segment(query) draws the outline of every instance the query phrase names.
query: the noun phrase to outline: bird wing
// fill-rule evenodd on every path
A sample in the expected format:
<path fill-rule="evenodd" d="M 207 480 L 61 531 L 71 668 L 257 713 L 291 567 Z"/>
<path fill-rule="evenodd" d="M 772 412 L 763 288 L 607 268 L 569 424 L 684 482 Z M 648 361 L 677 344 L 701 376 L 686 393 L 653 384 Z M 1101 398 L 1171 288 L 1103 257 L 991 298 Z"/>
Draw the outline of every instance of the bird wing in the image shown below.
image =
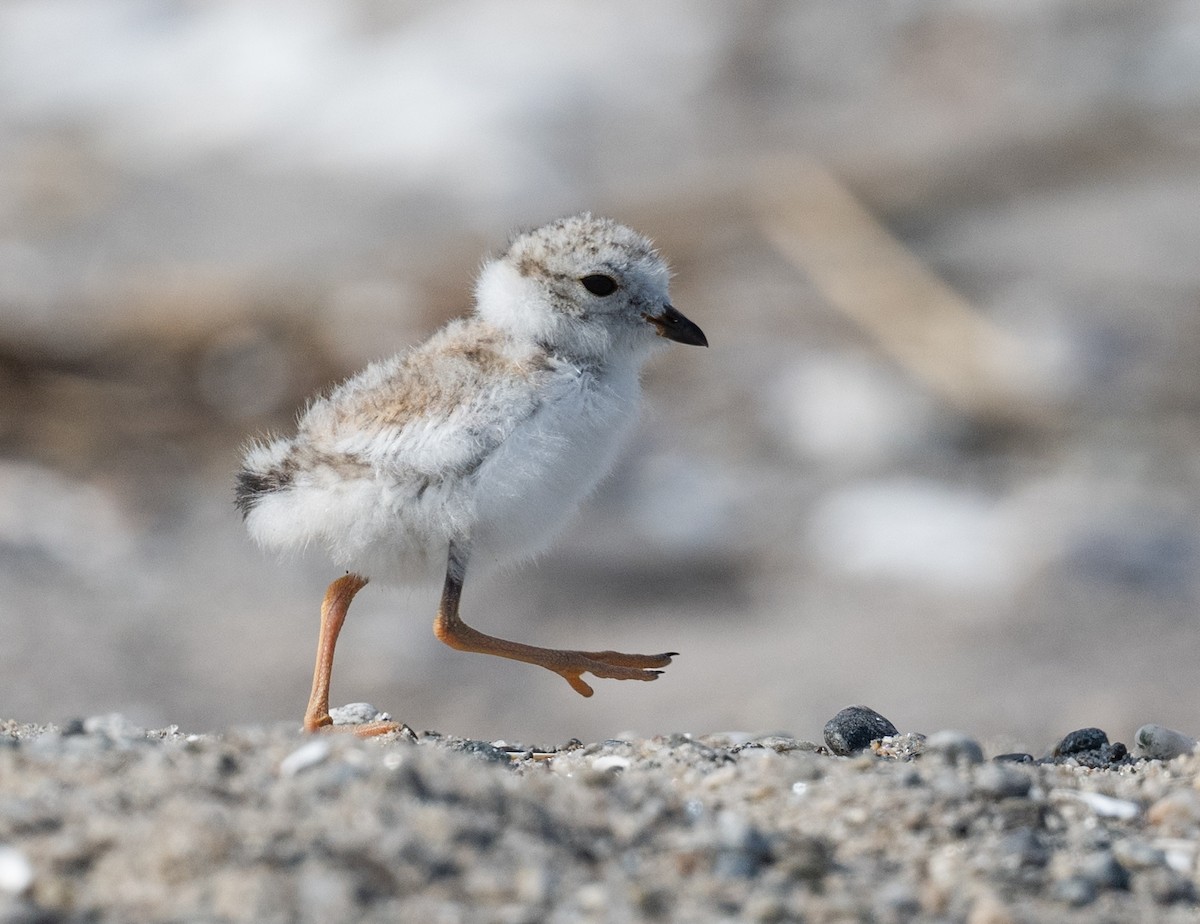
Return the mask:
<path fill-rule="evenodd" d="M 414 475 L 429 480 L 462 477 L 477 469 L 540 406 L 539 389 L 545 366 L 511 359 L 496 340 L 470 322 L 456 322 L 410 353 L 371 366 L 330 393 L 323 409 L 333 417 L 312 422 L 328 434 L 323 442 L 335 455 L 393 476 Z"/>

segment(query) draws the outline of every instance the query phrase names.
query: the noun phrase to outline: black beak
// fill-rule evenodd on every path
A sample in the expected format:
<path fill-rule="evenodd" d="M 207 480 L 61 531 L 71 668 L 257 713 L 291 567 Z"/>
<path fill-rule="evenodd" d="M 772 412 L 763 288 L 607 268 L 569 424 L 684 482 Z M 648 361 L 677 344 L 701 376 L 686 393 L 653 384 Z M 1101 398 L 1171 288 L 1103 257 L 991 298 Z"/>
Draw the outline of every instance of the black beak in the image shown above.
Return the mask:
<path fill-rule="evenodd" d="M 658 335 L 666 339 L 688 345 L 708 346 L 707 340 L 701 329 L 672 306 L 668 304 L 659 316 L 643 315 L 647 320 L 656 327 Z"/>

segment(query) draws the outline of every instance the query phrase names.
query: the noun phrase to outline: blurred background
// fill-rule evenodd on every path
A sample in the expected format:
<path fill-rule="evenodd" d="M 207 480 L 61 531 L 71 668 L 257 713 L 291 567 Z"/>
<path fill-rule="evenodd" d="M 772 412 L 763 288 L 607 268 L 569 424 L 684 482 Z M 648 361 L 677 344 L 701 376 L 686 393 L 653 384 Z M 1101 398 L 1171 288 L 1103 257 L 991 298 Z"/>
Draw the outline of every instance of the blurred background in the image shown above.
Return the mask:
<path fill-rule="evenodd" d="M 674 267 L 673 302 L 708 333 L 711 350 L 672 348 L 647 371 L 648 407 L 631 450 L 550 556 L 467 588 L 463 615 L 482 630 L 546 645 L 684 652 L 655 685 L 602 682 L 586 701 L 547 671 L 448 650 L 430 632 L 438 590 L 368 587 L 357 600 L 339 646 L 332 700 L 368 700 L 419 729 L 532 743 L 675 731 L 782 730 L 811 739 L 841 706 L 868 703 L 908 731 L 953 727 L 1038 750 L 1078 725 L 1099 725 L 1123 741 L 1149 720 L 1197 732 L 1200 650 L 1200 5 L 1182 0 L 643 2 L 311 0 L 9 0 L 0 14 L 0 715 L 36 722 L 120 710 L 142 724 L 198 731 L 301 717 L 308 692 L 321 594 L 336 572 L 319 561 L 277 561 L 250 545 L 231 502 L 240 449 L 255 434 L 288 428 L 308 394 L 413 343 L 469 306 L 474 273 L 511 232 L 586 207 L 651 235 Z"/>

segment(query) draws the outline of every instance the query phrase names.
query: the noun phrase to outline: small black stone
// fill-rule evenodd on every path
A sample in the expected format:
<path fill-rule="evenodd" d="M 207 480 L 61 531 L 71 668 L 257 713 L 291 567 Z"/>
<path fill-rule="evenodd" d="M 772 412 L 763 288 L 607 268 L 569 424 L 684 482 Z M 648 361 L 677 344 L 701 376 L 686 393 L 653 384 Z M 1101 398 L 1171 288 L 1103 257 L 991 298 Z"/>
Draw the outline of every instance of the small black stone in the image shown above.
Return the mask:
<path fill-rule="evenodd" d="M 1108 735 L 1102 730 L 1094 727 L 1089 727 L 1070 732 L 1056 745 L 1053 751 L 1053 756 L 1057 758 L 1070 756 L 1081 753 L 1100 750 L 1109 743 Z"/>
<path fill-rule="evenodd" d="M 837 755 L 846 756 L 869 748 L 872 741 L 898 734 L 896 727 L 887 719 L 870 708 L 861 705 L 848 707 L 842 710 L 826 723 L 823 730 L 824 739 L 827 746 Z"/>
<path fill-rule="evenodd" d="M 1025 764 L 1034 762 L 1034 758 L 1031 754 L 1023 752 L 1012 752 L 997 755 L 992 759 L 996 762 L 1007 763 L 1018 763 Z"/>
<path fill-rule="evenodd" d="M 473 755 L 486 761 L 507 765 L 511 764 L 511 760 L 506 752 L 488 742 L 468 739 L 452 743 L 449 749 Z"/>
<path fill-rule="evenodd" d="M 85 729 L 83 719 L 79 718 L 72 718 L 63 723 L 60 731 L 61 735 L 65 737 L 85 734 Z"/>

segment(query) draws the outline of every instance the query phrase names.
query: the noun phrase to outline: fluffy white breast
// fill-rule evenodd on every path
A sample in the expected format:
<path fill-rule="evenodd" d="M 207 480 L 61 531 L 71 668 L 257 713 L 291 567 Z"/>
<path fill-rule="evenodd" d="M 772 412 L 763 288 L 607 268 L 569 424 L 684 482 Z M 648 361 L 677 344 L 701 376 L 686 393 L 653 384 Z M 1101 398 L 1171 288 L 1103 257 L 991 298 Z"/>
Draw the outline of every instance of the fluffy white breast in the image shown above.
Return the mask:
<path fill-rule="evenodd" d="M 578 368 L 564 362 L 547 389 L 538 410 L 509 436 L 503 445 L 481 466 L 476 484 L 476 523 L 472 533 L 473 561 L 482 565 L 526 558 L 544 551 L 581 503 L 611 469 L 636 423 L 641 390 L 636 368 L 631 365 L 599 371 Z"/>

